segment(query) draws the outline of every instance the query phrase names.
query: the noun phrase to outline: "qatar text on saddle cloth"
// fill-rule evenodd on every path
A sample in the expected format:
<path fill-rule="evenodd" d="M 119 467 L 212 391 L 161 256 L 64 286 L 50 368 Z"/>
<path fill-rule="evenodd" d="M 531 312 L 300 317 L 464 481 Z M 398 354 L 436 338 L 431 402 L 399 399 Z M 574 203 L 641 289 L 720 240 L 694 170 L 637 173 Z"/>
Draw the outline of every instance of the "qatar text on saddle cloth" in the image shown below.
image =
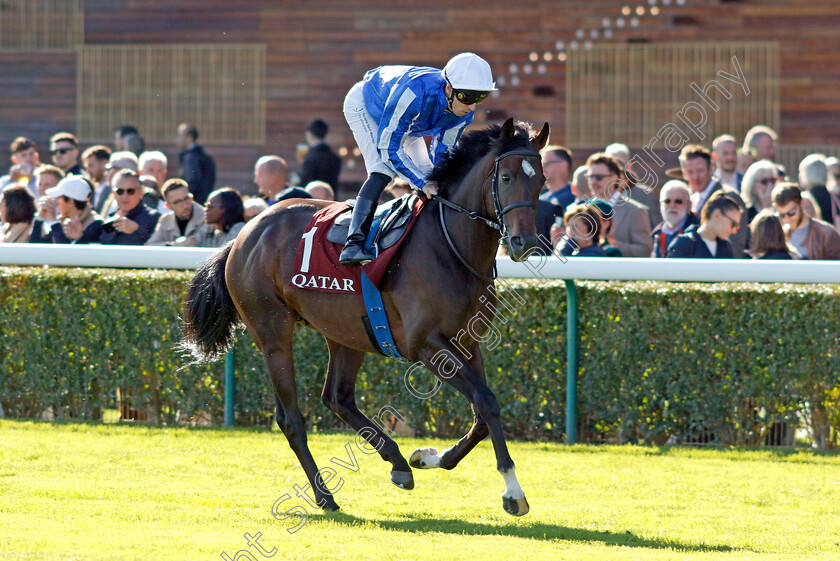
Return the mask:
<path fill-rule="evenodd" d="M 361 267 L 355 266 L 349 267 L 339 264 L 339 257 L 343 246 L 327 241 L 327 233 L 337 217 L 351 207 L 345 203 L 335 203 L 326 207 L 315 214 L 305 228 L 298 247 L 295 262 L 295 272 L 289 284 L 299 288 L 336 293 L 361 294 L 361 279 L 360 274 L 363 270 L 374 286 L 378 287 L 390 261 L 396 253 L 412 227 L 425 203 L 424 199 L 418 199 L 412 210 L 412 216 L 408 227 L 398 242 L 379 254 L 375 260 Z"/>

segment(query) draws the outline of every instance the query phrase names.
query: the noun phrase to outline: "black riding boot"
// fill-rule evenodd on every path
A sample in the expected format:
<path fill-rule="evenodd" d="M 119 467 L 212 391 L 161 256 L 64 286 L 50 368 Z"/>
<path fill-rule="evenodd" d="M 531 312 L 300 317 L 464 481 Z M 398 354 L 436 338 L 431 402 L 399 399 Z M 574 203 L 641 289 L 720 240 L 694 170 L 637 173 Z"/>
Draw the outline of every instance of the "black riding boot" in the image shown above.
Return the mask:
<path fill-rule="evenodd" d="M 356 265 L 362 265 L 373 260 L 374 256 L 366 251 L 364 247 L 364 242 L 369 232 L 378 201 L 357 197 L 351 220 L 347 239 L 340 257 L 339 262 L 343 265 L 349 266 Z"/>

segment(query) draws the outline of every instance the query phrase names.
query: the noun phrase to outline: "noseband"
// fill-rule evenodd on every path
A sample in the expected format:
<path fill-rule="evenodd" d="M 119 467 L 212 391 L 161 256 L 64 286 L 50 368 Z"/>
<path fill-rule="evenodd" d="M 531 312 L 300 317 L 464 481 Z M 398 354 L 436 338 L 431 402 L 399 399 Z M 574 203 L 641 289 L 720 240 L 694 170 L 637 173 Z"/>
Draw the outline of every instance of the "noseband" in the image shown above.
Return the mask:
<path fill-rule="evenodd" d="M 503 208 L 500 200 L 498 183 L 500 162 L 505 158 L 512 156 L 536 157 L 542 158 L 538 152 L 528 149 L 518 149 L 502 153 L 495 160 L 492 172 L 492 191 L 495 215 L 495 220 L 482 216 L 476 212 L 467 209 L 457 204 L 438 196 L 433 197 L 440 203 L 439 210 L 441 224 L 449 247 L 462 263 L 477 277 L 487 282 L 493 282 L 497 275 L 495 263 L 494 264 L 492 276 L 483 275 L 470 265 L 457 249 L 449 233 L 445 223 L 443 212 L 443 206 L 447 206 L 452 209 L 466 214 L 469 218 L 482 221 L 490 227 L 500 232 L 501 239 L 506 239 L 510 236 L 503 220 L 504 215 L 514 209 L 524 207 L 536 208 L 530 201 L 522 201 L 511 204 Z M 490 173 L 483 183 L 491 177 Z"/>

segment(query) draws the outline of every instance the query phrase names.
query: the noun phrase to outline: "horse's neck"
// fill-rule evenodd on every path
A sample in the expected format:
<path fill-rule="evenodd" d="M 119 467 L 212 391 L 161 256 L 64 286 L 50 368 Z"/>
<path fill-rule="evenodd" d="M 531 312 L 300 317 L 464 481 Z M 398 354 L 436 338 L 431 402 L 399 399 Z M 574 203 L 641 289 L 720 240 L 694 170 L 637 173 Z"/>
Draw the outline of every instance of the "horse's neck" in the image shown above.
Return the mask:
<path fill-rule="evenodd" d="M 469 218 L 465 213 L 445 210 L 445 218 L 454 242 L 464 257 L 474 267 L 484 274 L 490 274 L 498 250 L 499 238 L 498 231 L 491 228 L 483 221 Z M 451 201 L 486 218 L 495 220 L 494 211 L 488 211 L 485 202 L 485 194 L 490 185 L 492 168 L 482 165 L 476 165 L 463 179 L 451 197 Z"/>

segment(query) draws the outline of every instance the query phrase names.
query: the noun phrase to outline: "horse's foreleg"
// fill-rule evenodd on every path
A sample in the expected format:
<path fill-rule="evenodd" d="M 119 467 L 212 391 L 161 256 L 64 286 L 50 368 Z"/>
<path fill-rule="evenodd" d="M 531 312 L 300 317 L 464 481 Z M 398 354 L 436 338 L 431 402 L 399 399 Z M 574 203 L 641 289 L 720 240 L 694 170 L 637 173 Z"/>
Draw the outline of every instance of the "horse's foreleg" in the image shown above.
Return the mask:
<path fill-rule="evenodd" d="M 433 360 L 442 350 L 452 357 L 462 356 L 445 341 L 429 359 L 422 359 L 426 367 L 461 393 L 469 400 L 476 415 L 476 419 L 471 431 L 454 446 L 439 454 L 433 449 L 417 449 L 411 456 L 411 466 L 427 468 L 454 466 L 489 433 L 493 443 L 497 462 L 497 468 L 503 477 L 506 487 L 502 497 L 505 511 L 518 517 L 528 513 L 529 507 L 515 474 L 515 466 L 507 447 L 500 419 L 500 407 L 495 396 L 486 384 L 483 368 L 474 368 L 482 364 L 481 360 L 464 363 L 453 372 L 439 372 L 440 360 Z M 473 356 L 477 356 L 477 349 Z"/>
<path fill-rule="evenodd" d="M 375 448 L 383 459 L 392 464 L 393 468 L 390 474 L 392 483 L 401 488 L 411 490 L 414 486 L 413 476 L 408 463 L 402 455 L 396 442 L 358 408 L 355 399 L 355 387 L 357 374 L 366 353 L 339 344 L 327 339 L 330 357 L 327 377 L 322 394 L 322 402 Z"/>

